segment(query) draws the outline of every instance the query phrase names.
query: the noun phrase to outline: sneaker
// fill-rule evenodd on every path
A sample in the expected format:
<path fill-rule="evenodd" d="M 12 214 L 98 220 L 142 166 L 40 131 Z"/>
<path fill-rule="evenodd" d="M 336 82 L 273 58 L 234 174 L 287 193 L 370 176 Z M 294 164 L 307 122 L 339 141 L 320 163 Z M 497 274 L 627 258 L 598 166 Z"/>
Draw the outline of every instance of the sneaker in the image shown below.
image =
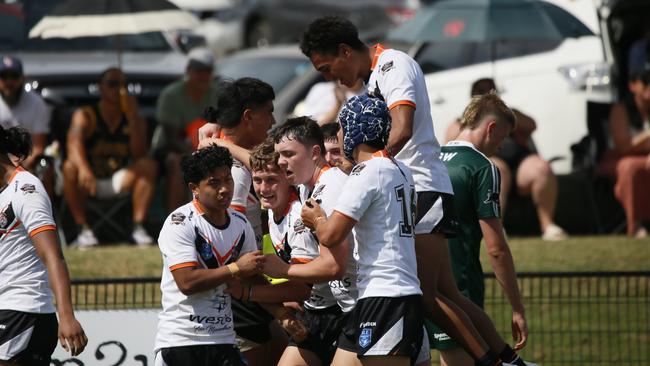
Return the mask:
<path fill-rule="evenodd" d="M 568 239 L 568 235 L 563 229 L 558 226 L 554 224 L 552 224 L 547 227 L 542 236 L 542 239 L 546 241 L 559 241 Z"/>
<path fill-rule="evenodd" d="M 141 248 L 145 248 L 148 247 L 153 244 L 154 240 L 153 239 L 146 231 L 143 226 L 138 225 L 134 229 L 132 233 L 132 237 L 137 246 Z"/>
<path fill-rule="evenodd" d="M 70 247 L 79 249 L 84 250 L 91 248 L 98 245 L 99 243 L 93 232 L 90 228 L 84 228 L 78 235 L 76 239 L 70 244 Z"/>
<path fill-rule="evenodd" d="M 644 239 L 648 237 L 648 231 L 645 229 L 646 228 L 642 226 L 635 232 L 634 237 L 637 239 Z"/>

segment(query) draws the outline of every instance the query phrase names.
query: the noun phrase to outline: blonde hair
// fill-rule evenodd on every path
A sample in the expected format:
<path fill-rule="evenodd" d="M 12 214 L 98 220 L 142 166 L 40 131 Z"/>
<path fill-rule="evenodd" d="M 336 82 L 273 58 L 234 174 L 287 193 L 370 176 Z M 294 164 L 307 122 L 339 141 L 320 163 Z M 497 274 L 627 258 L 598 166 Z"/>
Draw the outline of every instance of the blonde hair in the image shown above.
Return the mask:
<path fill-rule="evenodd" d="M 460 129 L 475 129 L 485 117 L 489 115 L 493 115 L 499 120 L 507 122 L 514 129 L 516 122 L 516 118 L 514 113 L 501 99 L 494 89 L 486 94 L 474 96 L 464 111 L 460 123 Z"/>
<path fill-rule="evenodd" d="M 278 162 L 279 155 L 274 149 L 274 141 L 272 138 L 268 138 L 258 145 L 254 147 L 250 154 L 250 163 L 252 171 L 256 171 L 267 170 L 269 165 L 277 166 Z"/>

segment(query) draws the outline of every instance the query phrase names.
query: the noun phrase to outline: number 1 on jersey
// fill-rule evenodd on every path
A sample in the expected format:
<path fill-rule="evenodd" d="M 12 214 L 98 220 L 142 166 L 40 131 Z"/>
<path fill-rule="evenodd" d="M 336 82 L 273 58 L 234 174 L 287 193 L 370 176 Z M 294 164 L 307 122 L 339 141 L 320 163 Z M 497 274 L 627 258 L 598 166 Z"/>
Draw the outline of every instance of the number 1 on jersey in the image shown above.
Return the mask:
<path fill-rule="evenodd" d="M 413 187 L 409 187 L 409 192 L 408 203 L 407 200 L 404 184 L 399 186 L 395 187 L 395 189 L 397 200 L 401 205 L 402 211 L 402 221 L 400 221 L 400 236 L 413 236 L 413 225 L 415 213 L 415 193 Z"/>

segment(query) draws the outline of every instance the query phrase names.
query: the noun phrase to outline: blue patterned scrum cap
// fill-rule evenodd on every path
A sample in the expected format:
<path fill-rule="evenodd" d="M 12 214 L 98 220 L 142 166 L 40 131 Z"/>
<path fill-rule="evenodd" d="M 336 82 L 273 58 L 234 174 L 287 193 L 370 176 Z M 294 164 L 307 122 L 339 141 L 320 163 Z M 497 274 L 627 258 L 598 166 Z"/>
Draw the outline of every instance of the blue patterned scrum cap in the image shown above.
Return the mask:
<path fill-rule="evenodd" d="M 344 137 L 343 146 L 345 155 L 350 161 L 354 161 L 352 154 L 354 148 L 360 144 L 372 141 L 380 141 L 385 145 L 387 144 L 391 126 L 391 119 L 387 105 L 383 100 L 366 95 L 360 95 L 352 98 L 345 104 L 339 114 L 339 121 L 343 130 Z"/>

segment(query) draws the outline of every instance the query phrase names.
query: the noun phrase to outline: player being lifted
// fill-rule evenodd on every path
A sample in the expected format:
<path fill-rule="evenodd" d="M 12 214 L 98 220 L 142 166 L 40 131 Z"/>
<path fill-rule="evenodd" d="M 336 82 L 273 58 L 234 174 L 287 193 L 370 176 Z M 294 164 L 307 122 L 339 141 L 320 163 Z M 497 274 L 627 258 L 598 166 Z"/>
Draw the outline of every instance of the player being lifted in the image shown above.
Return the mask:
<path fill-rule="evenodd" d="M 49 366 L 57 341 L 57 335 L 63 348 L 75 356 L 82 352 L 88 341 L 83 329 L 74 316 L 71 298 L 69 273 L 58 240 L 50 200 L 40 180 L 20 166 L 20 162 L 30 156 L 32 144 L 29 132 L 16 127 L 5 129 L 0 125 L 0 277 L 0 325 L 0 365 L 20 365 Z M 52 298 L 52 290 L 56 299 L 56 308 L 59 316 L 58 325 Z"/>
<path fill-rule="evenodd" d="M 417 216 L 415 220 L 415 238 L 419 273 L 427 314 L 461 343 L 479 365 L 492 365 L 497 361 L 502 351 L 510 354 L 511 348 L 504 343 L 486 314 L 459 293 L 450 270 L 450 262 L 445 235 L 454 235 L 458 224 L 453 218 L 452 189 L 447 171 L 439 158 L 440 147 L 434 135 L 428 95 L 423 74 L 417 62 L 403 52 L 386 48 L 379 44 L 369 48 L 359 39 L 356 27 L 349 21 L 341 18 L 328 16 L 314 20 L 303 35 L 300 47 L 318 71 L 328 80 L 336 80 L 347 86 L 354 85 L 359 78 L 366 81 L 368 92 L 387 102 L 393 126 L 385 148 L 394 155 L 395 159 L 404 163 L 412 172 L 417 193 Z M 517 323 L 517 327 L 523 329 L 522 323 Z"/>
<path fill-rule="evenodd" d="M 261 272 L 264 256 L 257 249 L 254 233 L 247 219 L 241 214 L 229 208 L 233 194 L 232 159 L 227 149 L 214 146 L 199 150 L 184 158 L 182 165 L 183 176 L 194 197 L 193 201 L 175 210 L 165 221 L 158 240 L 163 259 L 163 272 L 161 284 L 163 309 L 160 314 L 155 344 L 155 365 L 246 365 L 235 343 L 235 335 L 230 296 L 224 292 L 229 281 L 250 278 Z"/>

